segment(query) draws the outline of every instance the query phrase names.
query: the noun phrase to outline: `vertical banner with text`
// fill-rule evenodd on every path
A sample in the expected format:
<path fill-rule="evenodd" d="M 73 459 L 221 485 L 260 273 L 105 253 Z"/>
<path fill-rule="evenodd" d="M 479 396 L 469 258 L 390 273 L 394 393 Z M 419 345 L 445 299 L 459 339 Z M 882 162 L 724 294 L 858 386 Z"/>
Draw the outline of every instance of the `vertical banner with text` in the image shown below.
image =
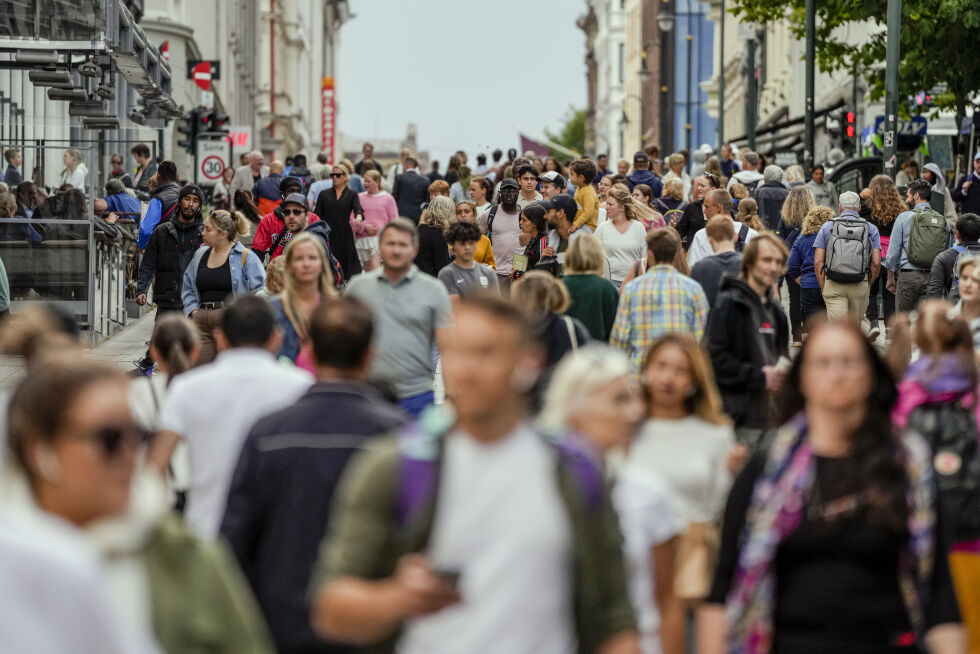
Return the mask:
<path fill-rule="evenodd" d="M 333 164 L 335 160 L 334 156 L 336 124 L 335 101 L 335 89 L 333 77 L 322 77 L 322 151 L 327 153 L 329 163 Z"/>

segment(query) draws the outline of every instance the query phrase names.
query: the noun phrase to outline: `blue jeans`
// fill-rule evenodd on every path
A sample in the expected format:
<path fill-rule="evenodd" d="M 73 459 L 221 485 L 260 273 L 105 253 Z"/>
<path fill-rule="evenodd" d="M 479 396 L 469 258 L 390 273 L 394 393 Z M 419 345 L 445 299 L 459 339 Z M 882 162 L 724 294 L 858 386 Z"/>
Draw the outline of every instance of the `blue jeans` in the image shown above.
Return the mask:
<path fill-rule="evenodd" d="M 809 321 L 816 315 L 823 314 L 826 318 L 826 305 L 820 288 L 800 288 L 800 300 L 802 312 L 805 319 Z"/>
<path fill-rule="evenodd" d="M 401 399 L 398 403 L 400 407 L 408 413 L 413 419 L 417 419 L 425 409 L 434 404 L 434 391 L 428 391 L 421 394 Z"/>

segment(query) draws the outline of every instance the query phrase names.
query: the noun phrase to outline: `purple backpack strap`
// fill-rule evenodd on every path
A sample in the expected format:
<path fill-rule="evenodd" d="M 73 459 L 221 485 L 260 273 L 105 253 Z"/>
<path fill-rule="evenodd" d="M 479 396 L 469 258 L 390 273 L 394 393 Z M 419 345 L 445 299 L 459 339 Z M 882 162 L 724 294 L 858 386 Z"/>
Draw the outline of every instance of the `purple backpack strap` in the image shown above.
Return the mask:
<path fill-rule="evenodd" d="M 451 418 L 447 421 L 443 411 L 439 407 L 425 411 L 418 421 L 405 427 L 399 435 L 399 449 L 398 482 L 395 510 L 398 524 L 403 527 L 408 525 L 417 518 L 420 512 L 433 501 L 437 490 L 440 463 L 442 439 L 451 425 Z"/>
<path fill-rule="evenodd" d="M 577 481 L 588 511 L 594 511 L 601 508 L 605 491 L 605 484 L 602 472 L 597 464 L 590 458 L 588 454 L 580 449 L 573 443 L 565 439 L 547 439 L 556 449 L 561 463 L 571 474 L 573 478 Z"/>

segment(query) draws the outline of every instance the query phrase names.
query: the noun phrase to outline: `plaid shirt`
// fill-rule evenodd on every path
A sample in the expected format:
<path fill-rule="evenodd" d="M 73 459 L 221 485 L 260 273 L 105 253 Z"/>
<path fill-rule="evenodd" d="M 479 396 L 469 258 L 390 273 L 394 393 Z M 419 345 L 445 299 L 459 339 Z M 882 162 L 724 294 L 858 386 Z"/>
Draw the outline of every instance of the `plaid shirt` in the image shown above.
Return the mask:
<path fill-rule="evenodd" d="M 647 270 L 645 274 L 629 283 L 623 288 L 611 336 L 610 343 L 626 352 L 637 370 L 650 346 L 660 337 L 669 333 L 688 333 L 700 342 L 703 335 L 709 309 L 705 293 L 699 283 L 678 272 L 671 265 L 659 264 Z"/>

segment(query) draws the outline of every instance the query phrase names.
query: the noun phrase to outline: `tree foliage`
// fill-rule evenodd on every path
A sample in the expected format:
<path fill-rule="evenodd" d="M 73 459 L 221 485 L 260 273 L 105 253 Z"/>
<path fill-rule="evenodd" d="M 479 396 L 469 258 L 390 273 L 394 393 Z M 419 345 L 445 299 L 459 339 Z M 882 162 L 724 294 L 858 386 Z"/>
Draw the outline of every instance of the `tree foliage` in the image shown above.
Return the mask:
<path fill-rule="evenodd" d="M 943 86 L 949 90 L 935 97 L 936 108 L 955 109 L 958 123 L 962 120 L 972 95 L 980 89 L 980 58 L 975 55 L 974 45 L 980 29 L 980 0 L 902 0 L 901 62 L 899 76 L 899 102 L 906 114 L 913 108 L 908 98 L 919 92 Z M 887 0 L 817 0 L 816 5 L 816 64 L 827 73 L 841 69 L 855 70 L 869 82 L 871 98 L 879 99 L 885 95 L 886 32 Z M 733 12 L 745 21 L 764 23 L 787 19 L 794 35 L 801 40 L 805 35 L 805 0 L 735 0 Z M 839 28 L 847 23 L 869 21 L 878 27 L 864 44 L 841 41 Z"/>
<path fill-rule="evenodd" d="M 545 134 L 549 140 L 577 153 L 585 153 L 586 121 L 586 110 L 570 107 L 563 118 L 564 124 L 560 132 L 556 134 L 546 129 Z M 568 158 L 567 153 L 549 148 L 552 156 L 559 160 L 564 160 Z"/>

